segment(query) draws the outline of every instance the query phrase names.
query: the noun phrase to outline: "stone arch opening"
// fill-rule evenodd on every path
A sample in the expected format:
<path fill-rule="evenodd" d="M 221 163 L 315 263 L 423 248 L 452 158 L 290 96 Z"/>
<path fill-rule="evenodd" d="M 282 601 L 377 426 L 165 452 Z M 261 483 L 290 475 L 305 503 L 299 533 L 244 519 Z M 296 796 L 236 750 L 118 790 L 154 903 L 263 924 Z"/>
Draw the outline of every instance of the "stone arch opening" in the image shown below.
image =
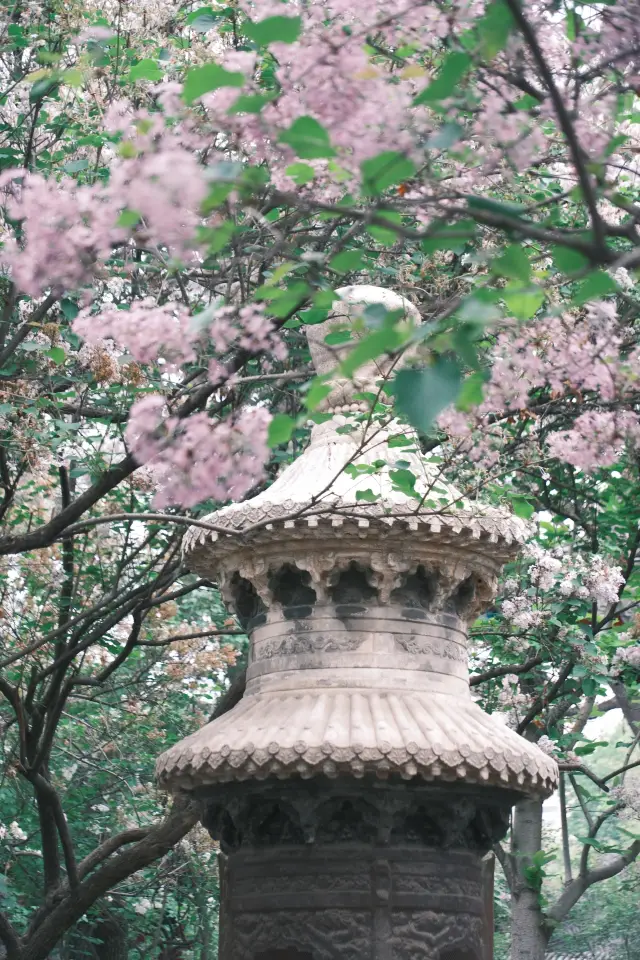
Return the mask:
<path fill-rule="evenodd" d="M 436 574 L 427 570 L 423 565 L 419 565 L 415 571 L 404 575 L 400 586 L 394 589 L 390 596 L 391 602 L 410 608 L 430 609 L 436 597 L 438 589 L 438 579 Z"/>
<path fill-rule="evenodd" d="M 290 618 L 297 618 L 310 615 L 317 598 L 316 591 L 311 585 L 311 576 L 309 572 L 294 565 L 287 563 L 274 572 L 269 580 L 269 588 L 274 601 L 282 607 L 285 617 Z"/>
<path fill-rule="evenodd" d="M 371 585 L 374 575 L 371 569 L 353 560 L 344 570 L 340 571 L 330 588 L 329 593 L 330 600 L 334 605 L 366 603 L 379 596 L 376 586 Z"/>
<path fill-rule="evenodd" d="M 246 839 L 253 847 L 266 847 L 283 844 L 304 844 L 304 834 L 296 815 L 294 811 L 289 806 L 277 801 L 273 801 L 268 803 L 258 802 L 252 805 L 246 816 Z"/>
<path fill-rule="evenodd" d="M 239 621 L 244 630 L 257 617 L 265 614 L 267 608 L 263 601 L 250 581 L 242 577 L 236 572 L 231 579 L 230 588 L 233 598 L 233 604 Z"/>
<path fill-rule="evenodd" d="M 377 838 L 377 824 L 378 816 L 376 810 L 365 801 L 355 798 L 336 798 L 322 805 L 317 812 L 317 826 L 315 839 L 317 843 L 348 842 L 371 843 Z"/>
<path fill-rule="evenodd" d="M 460 582 L 448 599 L 446 606 L 447 611 L 455 614 L 463 618 L 475 600 L 477 595 L 477 583 L 475 575 L 472 574 Z"/>

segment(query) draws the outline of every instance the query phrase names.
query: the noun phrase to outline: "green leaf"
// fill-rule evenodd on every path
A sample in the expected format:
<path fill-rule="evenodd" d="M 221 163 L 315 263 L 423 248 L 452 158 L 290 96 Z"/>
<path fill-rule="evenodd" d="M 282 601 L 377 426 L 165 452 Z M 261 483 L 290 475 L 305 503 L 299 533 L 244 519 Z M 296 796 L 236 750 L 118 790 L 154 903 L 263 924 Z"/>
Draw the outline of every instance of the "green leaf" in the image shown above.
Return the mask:
<path fill-rule="evenodd" d="M 434 227 L 431 235 L 422 241 L 422 251 L 427 254 L 441 250 L 450 250 L 456 253 L 462 253 L 467 243 L 475 238 L 477 231 L 477 226 L 473 220 L 465 220 L 453 224 Z"/>
<path fill-rule="evenodd" d="M 414 105 L 437 102 L 451 96 L 458 84 L 472 66 L 472 59 L 469 54 L 455 51 L 448 54 L 437 76 L 424 91 L 419 94 L 414 101 Z"/>
<path fill-rule="evenodd" d="M 270 422 L 268 432 L 268 446 L 273 447 L 286 443 L 288 443 L 296 426 L 296 420 L 285 414 L 276 414 Z"/>
<path fill-rule="evenodd" d="M 31 87 L 29 93 L 29 99 L 32 103 L 43 99 L 56 91 L 59 85 L 59 81 L 49 77 L 45 77 L 34 82 Z"/>
<path fill-rule="evenodd" d="M 513 244 L 505 249 L 500 256 L 491 263 L 491 269 L 500 276 L 515 280 L 520 280 L 527 284 L 531 278 L 531 265 L 524 251 L 521 246 L 517 244 Z"/>
<path fill-rule="evenodd" d="M 460 140 L 464 133 L 464 128 L 457 123 L 453 122 L 444 123 L 441 128 L 428 138 L 426 146 L 430 149 L 439 150 L 445 150 Z"/>
<path fill-rule="evenodd" d="M 483 16 L 477 24 L 480 40 L 479 51 L 484 59 L 490 60 L 506 46 L 509 35 L 514 26 L 512 14 L 503 0 L 493 0 L 487 7 Z"/>
<path fill-rule="evenodd" d="M 244 74 L 237 72 L 231 72 L 214 63 L 209 63 L 202 66 L 192 68 L 187 71 L 183 88 L 183 99 L 189 104 L 207 93 L 223 87 L 241 87 L 245 81 Z"/>
<path fill-rule="evenodd" d="M 329 136 L 324 127 L 316 120 L 309 116 L 303 116 L 296 119 L 288 129 L 280 134 L 279 141 L 292 147 L 298 156 L 303 159 L 313 159 L 331 157 L 336 155 L 335 149 L 331 146 Z"/>
<path fill-rule="evenodd" d="M 283 291 L 279 291 L 281 295 L 277 299 L 270 307 L 270 311 L 272 315 L 278 318 L 282 318 L 286 317 L 304 304 L 308 297 L 311 288 L 304 281 L 298 281 L 293 283 Z"/>
<path fill-rule="evenodd" d="M 205 6 L 198 9 L 189 14 L 186 19 L 186 24 L 196 31 L 202 33 L 206 32 L 216 25 L 225 15 L 222 11 L 216 12 L 210 7 Z"/>
<path fill-rule="evenodd" d="M 351 329 L 346 328 L 342 329 L 332 330 L 324 339 L 324 341 L 327 345 L 332 346 L 341 345 L 352 342 L 352 333 Z"/>
<path fill-rule="evenodd" d="M 136 210 L 124 209 L 118 218 L 117 225 L 124 228 L 130 228 L 136 225 L 141 219 L 140 215 Z"/>
<path fill-rule="evenodd" d="M 386 151 L 366 160 L 361 165 L 363 188 L 363 193 L 372 196 L 379 195 L 389 187 L 409 179 L 415 174 L 416 170 L 415 164 L 401 152 L 395 151 Z"/>
<path fill-rule="evenodd" d="M 398 489 L 407 495 L 414 496 L 415 492 L 416 477 L 410 470 L 402 468 L 390 471 L 389 475 L 394 487 Z"/>
<path fill-rule="evenodd" d="M 314 411 L 324 400 L 330 394 L 332 389 L 331 385 L 327 383 L 324 377 L 317 377 L 312 380 L 305 397 L 305 405 L 308 411 Z"/>
<path fill-rule="evenodd" d="M 609 274 L 601 270 L 592 273 L 579 283 L 574 294 L 570 301 L 577 306 L 592 301 L 617 292 L 619 288 L 616 282 Z"/>
<path fill-rule="evenodd" d="M 362 339 L 348 355 L 340 365 L 340 370 L 344 376 L 350 377 L 363 365 L 387 352 L 394 350 L 401 344 L 403 338 L 399 331 L 393 328 L 383 328 Z"/>
<path fill-rule="evenodd" d="M 571 273 L 579 271 L 585 268 L 589 262 L 585 256 L 579 252 L 567 247 L 559 246 L 554 246 L 552 249 L 552 255 L 554 264 L 557 270 L 561 272 Z"/>
<path fill-rule="evenodd" d="M 510 312 L 518 319 L 524 320 L 532 318 L 536 313 L 543 303 L 545 298 L 544 292 L 538 288 L 534 288 L 524 289 L 518 286 L 509 285 L 502 293 L 506 305 Z"/>
<path fill-rule="evenodd" d="M 247 23 L 244 28 L 244 32 L 260 46 L 265 46 L 271 43 L 278 42 L 289 44 L 293 43 L 299 38 L 302 28 L 302 21 L 300 16 L 293 17 L 281 16 L 276 15 L 257 22 Z"/>
<path fill-rule="evenodd" d="M 362 265 L 363 252 L 359 250 L 346 250 L 339 253 L 330 260 L 329 265 L 332 270 L 342 273 L 351 272 L 359 269 Z"/>
<path fill-rule="evenodd" d="M 377 217 L 389 222 L 390 228 L 388 229 L 378 224 L 374 224 L 367 226 L 367 232 L 376 240 L 383 245 L 390 246 L 397 242 L 398 238 L 398 232 L 391 227 L 395 224 L 399 226 L 402 222 L 402 216 L 395 211 L 387 211 L 377 211 Z"/>
<path fill-rule="evenodd" d="M 206 241 L 207 239 L 207 247 L 209 254 L 216 254 L 225 248 L 231 239 L 235 229 L 234 221 L 226 220 L 216 227 L 207 232 Z"/>
<path fill-rule="evenodd" d="M 485 197 L 467 196 L 467 203 L 470 209 L 483 210 L 500 215 L 507 216 L 512 219 L 516 218 L 520 219 L 520 215 L 525 209 L 523 205 L 500 201 Z"/>
<path fill-rule="evenodd" d="M 519 496 L 511 496 L 511 503 L 513 512 L 516 516 L 527 520 L 531 518 L 535 512 L 535 507 L 525 497 Z"/>
<path fill-rule="evenodd" d="M 54 363 L 59 364 L 63 364 L 66 358 L 66 354 L 63 348 L 59 347 L 52 347 L 46 354 Z"/>
<path fill-rule="evenodd" d="M 70 173 L 74 173 L 83 171 L 87 169 L 89 165 L 89 160 L 86 158 L 82 158 L 77 160 L 70 162 L 64 165 L 65 172 Z"/>
<path fill-rule="evenodd" d="M 323 322 L 328 319 L 329 311 L 326 309 L 314 307 L 299 313 L 299 317 L 303 324 L 308 325 L 312 325 Z"/>
<path fill-rule="evenodd" d="M 356 501 L 361 501 L 374 502 L 380 499 L 380 495 L 375 493 L 370 489 L 369 488 L 362 490 L 357 490 L 355 496 Z"/>
<path fill-rule="evenodd" d="M 303 163 L 295 163 L 288 166 L 285 170 L 285 174 L 291 177 L 298 186 L 301 186 L 312 181 L 315 176 L 315 171 L 310 165 Z"/>
<path fill-rule="evenodd" d="M 161 80 L 163 76 L 163 72 L 159 67 L 155 60 L 146 58 L 140 61 L 131 68 L 129 72 L 128 79 L 133 82 L 141 80 L 153 81 L 155 82 Z"/>
<path fill-rule="evenodd" d="M 242 113 L 251 114 L 258 114 L 266 104 L 273 101 L 275 95 L 269 94 L 241 94 L 227 112 L 230 116 Z"/>
<path fill-rule="evenodd" d="M 60 302 L 60 308 L 66 320 L 70 323 L 76 318 L 79 312 L 79 308 L 75 302 L 66 298 Z"/>
<path fill-rule="evenodd" d="M 463 380 L 456 402 L 456 408 L 461 411 L 467 411 L 481 403 L 484 398 L 484 389 L 485 375 L 480 371 L 475 371 Z"/>
<path fill-rule="evenodd" d="M 403 434 L 399 434 L 389 438 L 388 444 L 389 448 L 393 448 L 397 447 L 402 448 L 411 447 L 415 447 L 417 441 Z"/>
<path fill-rule="evenodd" d="M 423 433 L 428 433 L 437 415 L 457 399 L 462 381 L 461 371 L 457 363 L 445 358 L 438 358 L 432 366 L 422 369 L 409 369 L 399 371 L 395 378 L 394 391 L 398 409 L 414 427 Z"/>

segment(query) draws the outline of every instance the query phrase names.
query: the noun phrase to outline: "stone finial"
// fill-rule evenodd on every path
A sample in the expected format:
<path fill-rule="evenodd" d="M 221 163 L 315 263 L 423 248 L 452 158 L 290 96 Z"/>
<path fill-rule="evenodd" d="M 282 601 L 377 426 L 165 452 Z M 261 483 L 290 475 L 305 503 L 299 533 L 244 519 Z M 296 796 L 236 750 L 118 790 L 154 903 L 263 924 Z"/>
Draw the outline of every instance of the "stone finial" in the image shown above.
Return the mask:
<path fill-rule="evenodd" d="M 421 319 L 418 309 L 405 298 L 394 292 L 379 287 L 367 285 L 356 285 L 340 288 L 336 292 L 341 298 L 334 306 L 331 316 L 324 322 L 306 328 L 311 357 L 317 374 L 322 375 L 332 374 L 339 360 L 353 348 L 355 342 L 365 333 L 370 332 L 371 325 L 363 324 L 361 333 L 357 326 L 362 319 L 367 307 L 376 305 L 405 315 L 407 324 L 420 325 Z M 340 378 L 336 373 L 331 378 L 333 389 L 324 402 L 323 408 L 346 412 L 368 408 L 366 402 L 358 401 L 354 398 L 359 392 L 368 391 L 376 392 L 378 382 L 387 378 L 392 367 L 392 362 L 382 357 L 363 365 L 356 373 L 353 379 Z M 352 334 L 351 340 L 335 346 L 327 345 L 326 338 L 330 333 L 350 326 Z M 397 323 L 404 323 L 401 316 Z"/>

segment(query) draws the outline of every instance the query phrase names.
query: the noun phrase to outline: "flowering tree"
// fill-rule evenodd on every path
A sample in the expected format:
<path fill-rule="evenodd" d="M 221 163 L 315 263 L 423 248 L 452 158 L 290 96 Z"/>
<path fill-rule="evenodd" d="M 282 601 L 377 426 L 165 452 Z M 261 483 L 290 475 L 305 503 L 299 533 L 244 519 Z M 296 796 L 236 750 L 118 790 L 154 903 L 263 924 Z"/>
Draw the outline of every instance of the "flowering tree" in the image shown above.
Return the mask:
<path fill-rule="evenodd" d="M 331 344 L 344 377 L 383 355 L 390 373 L 366 399 L 372 424 L 387 416 L 389 398 L 467 495 L 511 502 L 518 512 L 552 515 L 493 615 L 478 626 L 478 687 L 489 706 L 517 708 L 520 732 L 556 743 L 569 768 L 600 690 L 607 685 L 637 733 L 637 645 L 626 620 L 636 604 L 638 389 L 636 269 L 640 255 L 636 105 L 640 43 L 640 8 L 634 0 L 576 3 L 571 0 L 412 0 L 232 1 L 225 5 L 158 0 L 1 4 L 0 186 L 3 214 L 0 340 L 0 468 L 6 591 L 18 598 L 8 611 L 2 684 L 15 780 L 29 786 L 40 824 L 46 898 L 32 916 L 2 920 L 0 934 L 11 958 L 41 958 L 106 891 L 167 852 L 195 821 L 193 811 L 176 808 L 142 836 L 124 831 L 94 848 L 72 849 L 61 762 L 53 750 L 88 693 L 114 697 L 120 677 L 155 677 L 153 611 L 204 586 L 188 577 L 179 559 L 180 532 L 213 504 L 248 496 L 297 450 L 329 389 L 323 376 L 310 381 L 302 327 L 325 320 L 341 286 L 353 282 L 389 284 L 417 303 L 422 323 L 373 309 L 363 311 L 357 347 L 344 349 L 339 330 Z M 601 824 L 582 846 L 580 874 L 570 877 L 558 906 L 542 909 L 539 807 L 523 807 L 514 824 L 514 856 L 503 855 L 514 902 L 513 957 L 540 958 L 551 929 L 583 891 L 613 869 L 590 865 Z M 232 629 L 204 611 L 186 634 Z M 634 840 L 615 862 L 619 870 L 639 852 Z M 214 645 L 202 652 L 220 664 L 231 655 Z M 416 483 L 400 466 L 395 483 L 410 491 Z M 22 843 L 18 818 L 9 839 Z M 568 769 L 580 790 L 582 769 Z"/>

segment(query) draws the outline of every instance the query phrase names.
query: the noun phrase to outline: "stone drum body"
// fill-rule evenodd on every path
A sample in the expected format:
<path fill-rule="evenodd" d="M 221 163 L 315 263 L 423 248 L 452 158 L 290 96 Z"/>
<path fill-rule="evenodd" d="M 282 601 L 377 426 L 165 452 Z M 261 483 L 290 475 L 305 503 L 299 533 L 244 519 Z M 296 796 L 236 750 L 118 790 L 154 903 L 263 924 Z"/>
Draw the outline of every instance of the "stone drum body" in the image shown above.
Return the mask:
<path fill-rule="evenodd" d="M 417 438 L 393 421 L 370 420 L 359 393 L 374 390 L 386 371 L 374 365 L 361 369 L 355 383 L 334 379 L 325 407 L 331 418 L 313 427 L 309 447 L 265 492 L 248 502 L 227 507 L 208 518 L 219 532 L 190 531 L 185 547 L 191 568 L 215 580 L 250 636 L 250 651 L 245 695 L 233 709 L 167 751 L 158 761 L 158 781 L 172 792 L 187 791 L 201 799 L 203 823 L 221 846 L 220 960 L 357 960 L 489 960 L 491 935 L 486 922 L 484 860 L 493 843 L 505 836 L 511 805 L 526 796 L 547 796 L 557 783 L 557 766 L 542 751 L 487 715 L 472 700 L 468 683 L 467 627 L 493 598 L 502 565 L 516 554 L 526 532 L 522 522 L 505 511 L 465 501 L 420 452 Z M 405 311 L 408 323 L 418 321 L 414 307 L 395 293 L 367 286 L 343 288 L 338 308 L 327 323 L 308 328 L 312 355 L 319 374 L 331 370 L 336 360 L 323 341 L 329 331 L 373 303 Z M 398 459 L 415 475 L 418 498 L 405 494 L 393 480 Z"/>

